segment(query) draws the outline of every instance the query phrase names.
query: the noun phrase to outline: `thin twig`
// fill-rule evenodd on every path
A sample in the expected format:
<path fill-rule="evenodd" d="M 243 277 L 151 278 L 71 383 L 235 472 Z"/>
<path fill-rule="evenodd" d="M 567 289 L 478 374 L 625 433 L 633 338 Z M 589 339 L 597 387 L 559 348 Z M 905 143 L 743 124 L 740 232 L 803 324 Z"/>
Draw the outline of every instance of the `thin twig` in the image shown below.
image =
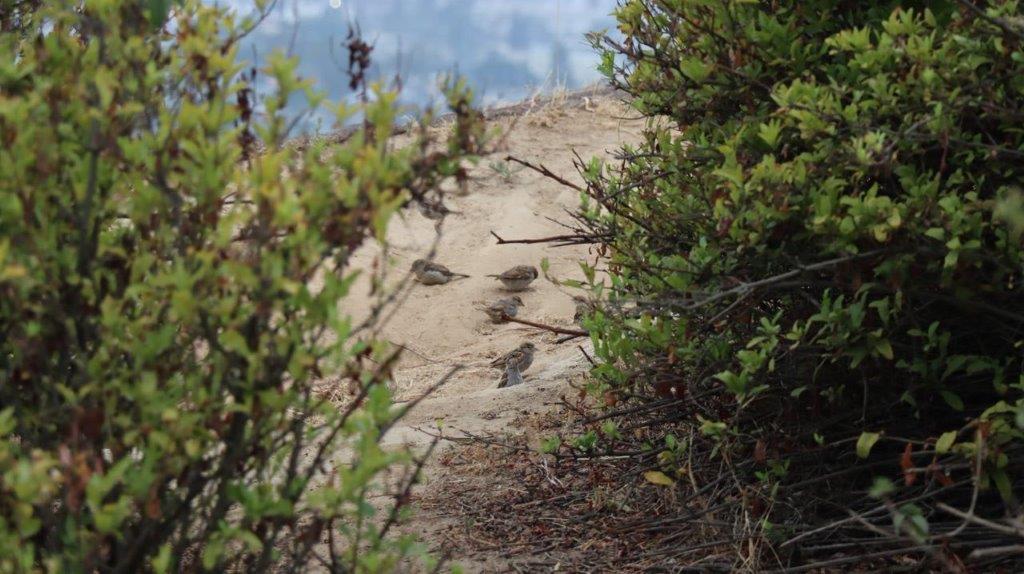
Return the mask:
<path fill-rule="evenodd" d="M 517 163 L 537 172 L 563 185 L 571 188 L 579 192 L 583 192 L 586 190 L 583 187 L 568 180 L 554 173 L 542 164 L 534 164 L 510 155 L 505 158 L 508 161 Z"/>
<path fill-rule="evenodd" d="M 544 324 L 508 316 L 508 315 L 503 314 L 503 320 L 522 324 L 534 327 L 540 329 L 564 335 L 570 335 L 576 337 L 589 337 L 590 333 L 586 331 L 574 329 L 567 329 Z"/>
<path fill-rule="evenodd" d="M 581 352 L 587 361 L 589 362 L 591 366 L 596 367 L 597 365 L 593 358 L 592 359 L 582 345 L 577 345 L 577 347 Z"/>
<path fill-rule="evenodd" d="M 589 243 L 596 243 L 602 236 L 590 236 L 578 234 L 572 234 L 530 239 L 504 239 L 493 231 L 489 231 L 491 235 L 496 238 L 499 245 L 514 244 L 531 244 L 561 242 L 568 244 Z"/>
<path fill-rule="evenodd" d="M 976 549 L 971 552 L 969 556 L 970 559 L 975 559 L 986 558 L 996 556 L 1000 556 L 1008 554 L 1024 554 L 1024 545 L 1020 544 L 1015 544 L 1013 545 L 999 546 L 990 548 Z"/>

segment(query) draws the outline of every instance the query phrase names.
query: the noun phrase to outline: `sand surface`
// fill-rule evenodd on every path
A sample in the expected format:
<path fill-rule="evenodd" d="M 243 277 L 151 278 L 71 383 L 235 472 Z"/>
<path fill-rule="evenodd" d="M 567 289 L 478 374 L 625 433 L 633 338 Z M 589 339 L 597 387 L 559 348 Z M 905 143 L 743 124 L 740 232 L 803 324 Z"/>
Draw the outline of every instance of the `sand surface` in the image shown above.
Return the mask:
<path fill-rule="evenodd" d="M 547 257 L 552 277 L 583 280 L 578 261 L 594 258 L 586 246 L 552 247 L 546 244 L 498 245 L 491 230 L 506 239 L 547 237 L 567 232 L 549 219 L 568 221 L 565 211 L 578 207 L 579 194 L 529 169 L 509 165 L 510 173 L 500 173 L 491 164 L 504 164 L 506 154 L 539 164 L 570 180 L 581 182 L 573 165 L 574 151 L 584 158 L 609 157 L 625 143 L 637 141 L 643 124 L 616 96 L 605 93 L 584 99 L 577 97 L 541 102 L 517 118 L 505 117 L 493 122 L 508 134 L 505 150 L 483 159 L 470 170 L 471 183 L 464 192 L 448 194 L 445 204 L 456 213 L 445 218 L 439 237 L 434 223 L 413 208 L 404 212 L 390 224 L 386 248 L 370 245 L 356 254 L 353 266 L 367 270 L 344 305 L 358 322 L 375 300 L 370 293 L 370 271 L 384 258 L 394 266 L 389 281 L 400 280 L 413 261 L 426 255 L 436 242 L 436 261 L 472 277 L 437 286 L 414 285 L 409 295 L 380 331 L 380 336 L 408 349 L 395 372 L 396 400 L 405 401 L 418 397 L 456 364 L 464 368 L 416 408 L 411 417 L 389 435 L 388 442 L 422 442 L 411 429 L 444 418 L 447 426 L 498 428 L 521 408 L 537 405 L 540 388 L 556 387 L 564 378 L 582 372 L 585 360 L 576 345 L 589 343 L 585 338 L 555 346 L 558 335 L 513 323 L 494 325 L 478 306 L 509 295 L 496 279 L 485 277 L 519 264 L 539 265 Z M 526 305 L 519 310 L 520 318 L 573 329 L 573 290 L 540 278 L 526 291 L 519 294 Z M 524 386 L 497 389 L 499 372 L 489 366 L 490 361 L 528 340 L 539 347 L 533 365 L 526 374 Z"/>
<path fill-rule="evenodd" d="M 509 155 L 539 164 L 572 181 L 581 182 L 574 166 L 575 153 L 587 160 L 595 156 L 608 158 L 624 144 L 637 141 L 644 124 L 615 95 L 606 93 L 560 98 L 520 108 L 517 117 L 505 116 L 492 122 L 508 133 L 505 150 L 481 160 L 471 171 L 471 183 L 463 192 L 450 194 L 445 203 L 456 213 L 446 218 L 439 235 L 434 222 L 411 208 L 390 224 L 386 247 L 369 245 L 355 255 L 354 267 L 367 270 L 344 305 L 358 322 L 374 302 L 368 277 L 385 260 L 394 266 L 386 283 L 400 280 L 414 260 L 427 254 L 436 243 L 436 261 L 471 277 L 440 286 L 413 285 L 407 298 L 379 332 L 379 336 L 408 348 L 394 373 L 396 400 L 406 402 L 419 396 L 455 365 L 463 367 L 450 381 L 422 402 L 385 437 L 386 444 L 424 446 L 432 440 L 422 429 L 436 430 L 441 421 L 447 435 L 461 430 L 489 435 L 515 431 L 512 419 L 544 410 L 586 373 L 586 360 L 577 345 L 590 349 L 587 338 L 556 346 L 557 335 L 514 323 L 494 325 L 478 306 L 508 295 L 497 280 L 485 277 L 522 263 L 540 267 L 541 258 L 548 258 L 551 275 L 560 279 L 584 279 L 578 261 L 594 258 L 586 246 L 552 247 L 546 244 L 498 245 L 491 230 L 507 239 L 539 238 L 567 232 L 549 218 L 567 222 L 566 211 L 578 207 L 578 193 L 531 170 L 510 165 L 508 170 L 494 169 Z M 540 277 L 529 290 L 519 294 L 525 303 L 518 317 L 573 329 L 573 291 Z M 525 374 L 525 385 L 498 390 L 498 373 L 488 363 L 527 340 L 538 347 L 533 365 Z M 417 514 L 407 529 L 434 543 L 445 518 L 443 510 Z M 456 552 L 454 559 L 474 571 L 495 569 Z M 432 489 L 430 478 L 443 471 L 435 461 L 426 466 L 427 481 L 420 491 Z"/>

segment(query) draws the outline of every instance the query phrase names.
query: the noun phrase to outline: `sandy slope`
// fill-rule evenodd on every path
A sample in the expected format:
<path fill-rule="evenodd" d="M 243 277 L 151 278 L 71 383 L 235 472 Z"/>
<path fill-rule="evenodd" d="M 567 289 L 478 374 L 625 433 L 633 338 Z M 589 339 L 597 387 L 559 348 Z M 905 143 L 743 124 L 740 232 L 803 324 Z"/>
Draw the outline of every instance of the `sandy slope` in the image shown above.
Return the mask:
<path fill-rule="evenodd" d="M 447 199 L 448 207 L 457 213 L 445 219 L 439 239 L 433 222 L 412 209 L 390 225 L 387 256 L 394 265 L 393 280 L 399 279 L 414 259 L 423 256 L 439 240 L 436 260 L 472 277 L 441 286 L 414 286 L 408 298 L 381 331 L 383 337 L 409 349 L 395 373 L 397 400 L 408 400 L 420 394 L 456 364 L 465 368 L 415 410 L 403 426 L 390 432 L 388 442 L 421 443 L 426 439 L 413 429 L 444 418 L 446 428 L 499 429 L 516 413 L 541 406 L 544 393 L 555 392 L 565 378 L 581 372 L 583 357 L 575 345 L 553 345 L 557 336 L 517 324 L 492 325 L 475 304 L 508 295 L 496 280 L 484 276 L 518 264 L 540 265 L 541 258 L 548 257 L 552 276 L 583 279 L 577 262 L 588 255 L 586 246 L 553 248 L 543 245 L 498 245 L 489 232 L 494 231 L 506 238 L 537 238 L 565 232 L 546 217 L 566 219 L 564 211 L 578 205 L 578 194 L 526 168 L 506 177 L 489 164 L 502 161 L 505 153 L 549 167 L 552 171 L 578 181 L 573 165 L 573 149 L 584 158 L 609 155 L 626 142 L 636 141 L 643 126 L 615 96 L 605 94 L 582 100 L 578 98 L 545 102 L 519 116 L 507 140 L 507 151 L 483 160 L 471 170 L 472 183 L 463 195 L 453 194 Z M 572 326 L 572 292 L 541 278 L 524 294 L 520 317 L 553 325 Z M 487 366 L 492 359 L 527 340 L 535 342 L 539 351 L 522 387 L 496 389 L 498 372 Z M 345 305 L 358 321 L 372 302 L 368 279 L 363 278 Z M 358 252 L 354 266 L 370 270 L 382 253 L 378 246 Z M 514 121 L 508 116 L 495 122 L 506 130 Z"/>
<path fill-rule="evenodd" d="M 477 304 L 508 295 L 496 280 L 484 276 L 522 263 L 540 267 L 541 258 L 548 258 L 553 277 L 583 279 L 578 262 L 589 256 L 587 247 L 553 248 L 543 244 L 498 245 L 490 230 L 508 239 L 545 237 L 566 232 L 548 218 L 565 220 L 565 210 L 578 206 L 579 194 L 530 170 L 511 168 L 513 174 L 500 173 L 490 166 L 509 155 L 544 165 L 554 172 L 579 182 L 573 165 L 574 151 L 584 158 L 608 157 L 625 143 L 637 141 L 644 123 L 606 89 L 603 94 L 585 93 L 516 108 L 515 114 L 504 113 L 493 122 L 509 133 L 505 149 L 471 169 L 471 183 L 465 193 L 449 195 L 447 205 L 458 214 L 448 216 L 438 237 L 434 223 L 412 208 L 389 226 L 387 252 L 372 244 L 355 255 L 354 267 L 367 270 L 344 305 L 358 323 L 365 316 L 375 299 L 371 294 L 369 277 L 385 257 L 393 266 L 385 283 L 401 280 L 413 260 L 425 255 L 437 241 L 437 261 L 472 277 L 441 286 L 416 285 L 377 335 L 408 348 L 395 372 L 397 401 L 415 399 L 457 364 L 464 368 L 386 435 L 385 443 L 422 447 L 432 440 L 419 429 L 435 430 L 440 420 L 449 435 L 459 430 L 485 434 L 515 431 L 514 419 L 540 411 L 570 389 L 569 382 L 583 377 L 585 360 L 576 344 L 590 345 L 586 339 L 555 346 L 556 335 L 514 323 L 493 325 Z M 573 292 L 541 278 L 521 296 L 525 303 L 518 316 L 546 324 L 573 327 Z M 490 360 L 528 340 L 535 343 L 539 351 L 523 385 L 506 389 L 496 389 L 499 372 L 489 367 Z M 417 514 L 405 529 L 437 544 L 446 525 L 446 514 L 443 508 Z M 425 469 L 428 480 L 418 493 L 446 500 L 429 481 L 443 471 L 436 455 Z M 452 557 L 472 571 L 493 570 L 495 565 L 457 554 Z"/>

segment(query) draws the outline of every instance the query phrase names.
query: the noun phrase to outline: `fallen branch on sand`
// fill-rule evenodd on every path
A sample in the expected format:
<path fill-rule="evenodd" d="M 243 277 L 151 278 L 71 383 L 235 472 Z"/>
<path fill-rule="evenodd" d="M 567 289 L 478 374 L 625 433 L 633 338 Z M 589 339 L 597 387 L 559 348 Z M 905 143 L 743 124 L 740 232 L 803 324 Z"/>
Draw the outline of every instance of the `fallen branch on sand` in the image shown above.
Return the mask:
<path fill-rule="evenodd" d="M 510 244 L 526 244 L 549 243 L 560 242 L 559 246 L 580 244 L 595 243 L 597 238 L 589 235 L 577 234 L 570 234 L 531 239 L 504 239 L 492 230 L 490 234 L 495 237 L 499 245 Z"/>
<path fill-rule="evenodd" d="M 540 329 L 564 335 L 572 336 L 572 338 L 579 337 L 589 337 L 590 333 L 587 331 L 575 329 L 567 329 L 544 324 L 508 316 L 507 314 L 503 314 L 501 318 L 505 321 L 518 323 L 534 327 Z"/>
<path fill-rule="evenodd" d="M 537 172 L 563 185 L 571 188 L 577 191 L 581 192 L 585 191 L 583 187 L 568 180 L 554 173 L 542 164 L 537 165 L 510 155 L 505 158 L 507 161 L 514 162 Z"/>

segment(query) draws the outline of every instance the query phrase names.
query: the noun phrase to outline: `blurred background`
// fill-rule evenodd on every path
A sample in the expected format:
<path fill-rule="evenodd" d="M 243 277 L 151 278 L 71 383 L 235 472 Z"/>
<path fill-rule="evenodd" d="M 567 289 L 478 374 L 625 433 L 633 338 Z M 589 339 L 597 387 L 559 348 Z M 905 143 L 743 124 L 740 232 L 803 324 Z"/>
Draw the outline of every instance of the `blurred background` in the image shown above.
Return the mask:
<path fill-rule="evenodd" d="M 271 15 L 244 41 L 241 56 L 261 63 L 274 48 L 289 51 L 301 59 L 300 72 L 313 79 L 335 100 L 350 97 L 347 86 L 347 53 L 343 45 L 351 23 L 359 26 L 365 41 L 374 44 L 372 77 L 388 82 L 400 75 L 402 82 L 402 102 L 419 108 L 439 104 L 438 77 L 453 71 L 467 78 L 483 105 L 517 101 L 534 94 L 581 87 L 601 79 L 595 68 L 599 57 L 585 39 L 586 32 L 615 28 L 611 14 L 616 0 L 278 0 Z M 208 0 L 212 4 L 231 7 L 243 15 L 253 12 L 253 0 Z M 331 118 L 321 113 L 303 124 L 303 131 L 322 131 L 331 128 Z"/>

